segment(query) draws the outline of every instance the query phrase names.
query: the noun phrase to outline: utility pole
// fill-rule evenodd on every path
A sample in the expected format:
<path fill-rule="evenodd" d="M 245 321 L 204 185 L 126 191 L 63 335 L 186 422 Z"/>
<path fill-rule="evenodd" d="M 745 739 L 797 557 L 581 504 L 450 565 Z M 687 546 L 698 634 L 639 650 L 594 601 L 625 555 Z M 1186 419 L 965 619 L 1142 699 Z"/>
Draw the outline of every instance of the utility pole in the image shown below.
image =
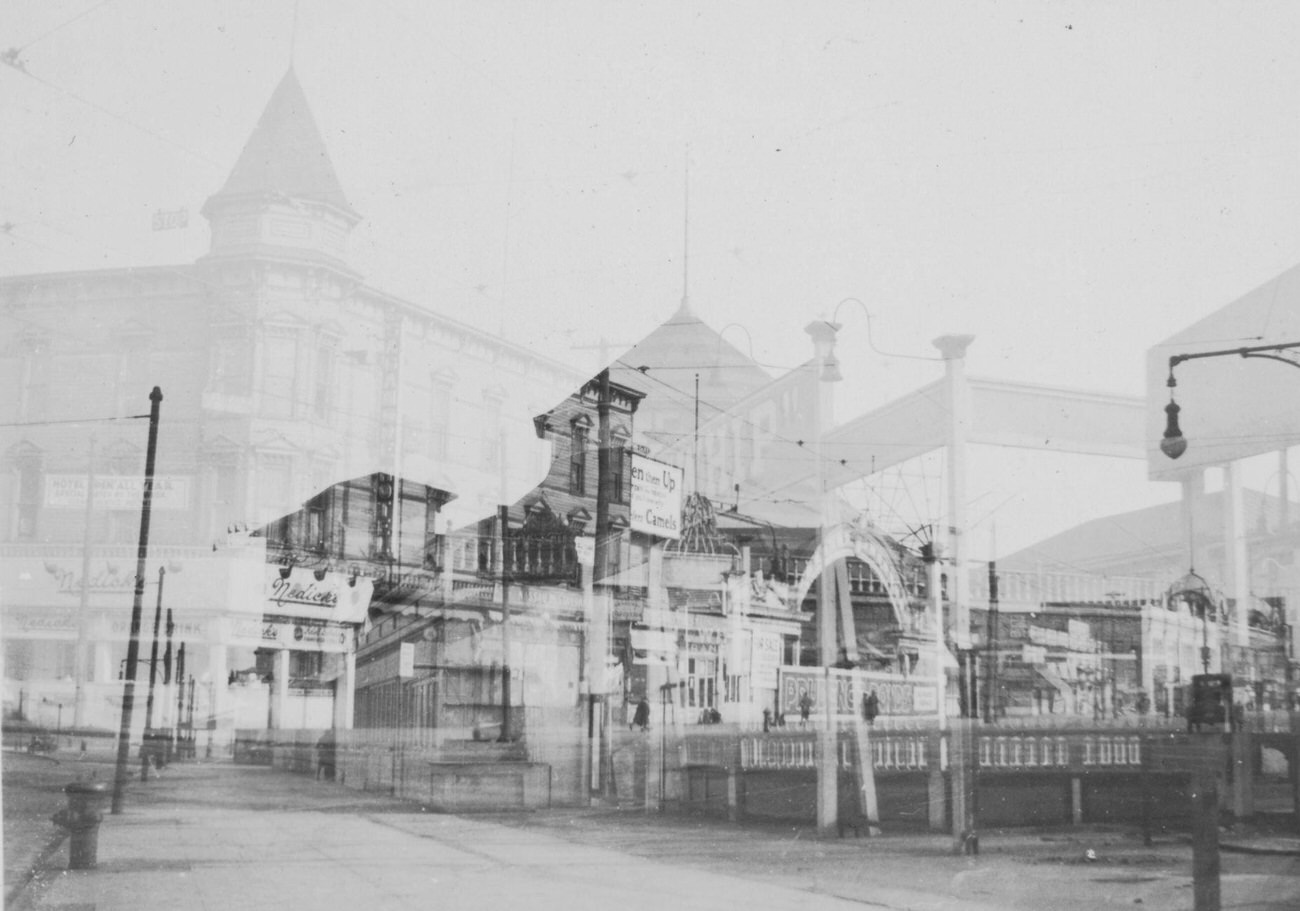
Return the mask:
<path fill-rule="evenodd" d="M 96 438 L 92 433 L 89 442 L 86 497 L 84 515 L 83 548 L 78 618 L 77 623 L 77 640 L 74 658 L 76 691 L 75 696 L 73 726 L 79 729 L 84 723 L 84 714 L 86 666 L 86 639 L 85 630 L 89 605 L 89 586 L 95 477 Z"/>
<path fill-rule="evenodd" d="M 610 784 L 607 774 L 609 759 L 609 709 L 607 687 L 607 641 L 609 633 L 609 593 L 604 581 L 609 571 L 609 507 L 612 494 L 612 479 L 610 475 L 610 419 L 611 395 L 609 369 L 605 366 L 598 375 L 598 450 L 593 582 L 602 584 L 593 600 L 594 613 L 590 627 L 592 640 L 589 651 L 591 676 L 590 687 L 591 735 L 595 741 L 593 780 L 594 790 L 602 797 L 607 796 Z"/>
<path fill-rule="evenodd" d="M 503 503 L 498 509 L 498 524 L 500 539 L 500 571 L 502 622 L 502 722 L 499 742 L 509 742 L 511 738 L 511 684 L 510 651 L 509 559 L 508 542 L 509 507 Z"/>
<path fill-rule="evenodd" d="M 986 664 L 984 689 L 984 722 L 991 724 L 995 722 L 998 714 L 997 698 L 999 598 L 998 587 L 998 580 L 995 560 L 988 563 L 988 600 L 986 646 Z"/>
<path fill-rule="evenodd" d="M 114 814 L 121 814 L 126 782 L 130 747 L 130 730 L 134 704 L 134 690 L 139 654 L 139 643 L 150 523 L 160 406 L 163 396 L 159 387 L 155 386 L 150 395 L 151 407 L 149 425 L 135 583 L 123 697 L 123 703 L 117 748 L 115 778 L 110 811 Z"/>

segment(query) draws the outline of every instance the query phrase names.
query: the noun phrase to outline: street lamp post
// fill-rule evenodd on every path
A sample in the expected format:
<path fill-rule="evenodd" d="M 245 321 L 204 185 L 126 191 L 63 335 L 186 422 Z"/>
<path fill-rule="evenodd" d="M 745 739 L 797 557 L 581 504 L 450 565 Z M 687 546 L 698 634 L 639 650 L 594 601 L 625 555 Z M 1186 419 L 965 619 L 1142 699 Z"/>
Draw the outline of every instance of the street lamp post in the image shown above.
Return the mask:
<path fill-rule="evenodd" d="M 813 435 L 819 518 L 819 548 L 822 554 L 818 592 L 817 623 L 819 635 L 819 663 L 822 676 L 820 699 L 824 716 L 818 730 L 817 771 L 817 830 L 822 837 L 829 837 L 836 832 L 838 819 L 838 775 L 837 738 L 830 668 L 836 659 L 836 629 L 830 593 L 831 578 L 827 547 L 829 497 L 822 454 L 824 428 L 831 420 L 831 383 L 841 379 L 834 353 L 834 345 L 840 324 L 818 319 L 805 328 L 814 344 L 814 365 L 817 370 L 816 391 L 814 395 Z"/>
<path fill-rule="evenodd" d="M 128 649 L 123 687 L 123 705 L 120 719 L 111 807 L 111 813 L 118 814 L 122 813 L 129 758 L 131 721 L 134 707 L 135 683 L 139 653 L 140 630 L 145 579 L 144 575 L 148 549 L 158 428 L 160 419 L 160 404 L 163 398 L 160 388 L 155 386 L 150 394 L 151 408 L 149 424 L 135 580 Z"/>

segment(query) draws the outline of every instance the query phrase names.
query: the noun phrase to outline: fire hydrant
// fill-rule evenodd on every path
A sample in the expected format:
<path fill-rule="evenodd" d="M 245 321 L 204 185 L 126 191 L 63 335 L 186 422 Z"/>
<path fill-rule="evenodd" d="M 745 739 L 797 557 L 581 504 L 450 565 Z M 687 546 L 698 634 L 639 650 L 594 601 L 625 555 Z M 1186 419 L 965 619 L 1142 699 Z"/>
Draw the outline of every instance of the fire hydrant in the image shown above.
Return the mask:
<path fill-rule="evenodd" d="M 107 795 L 107 785 L 102 782 L 74 782 L 64 787 L 68 806 L 52 816 L 54 823 L 69 831 L 69 869 L 91 869 L 97 865 L 97 848 L 99 828 L 104 816 L 104 806 Z"/>

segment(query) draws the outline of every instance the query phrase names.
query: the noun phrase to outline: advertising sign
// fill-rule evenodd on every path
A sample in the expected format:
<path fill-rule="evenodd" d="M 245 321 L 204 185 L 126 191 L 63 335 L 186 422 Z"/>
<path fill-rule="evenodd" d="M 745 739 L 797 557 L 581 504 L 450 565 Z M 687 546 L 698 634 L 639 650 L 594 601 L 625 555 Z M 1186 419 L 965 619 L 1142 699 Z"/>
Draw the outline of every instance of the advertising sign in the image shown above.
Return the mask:
<path fill-rule="evenodd" d="M 752 638 L 752 653 L 751 662 L 753 687 L 775 689 L 777 685 L 778 672 L 783 656 L 783 646 L 780 633 L 764 632 L 756 632 Z"/>
<path fill-rule="evenodd" d="M 93 508 L 103 510 L 138 510 L 142 507 L 144 480 L 143 475 L 95 475 L 94 480 Z M 45 505 L 50 508 L 72 508 L 85 509 L 88 481 L 87 475 L 51 474 L 45 477 Z M 189 506 L 190 478 L 183 476 L 155 476 L 154 481 L 151 509 L 184 509 Z"/>
<path fill-rule="evenodd" d="M 683 472 L 680 468 L 634 453 L 631 458 L 631 488 L 630 527 L 634 531 L 665 538 L 678 539 L 681 534 L 683 483 Z"/>
<path fill-rule="evenodd" d="M 249 623 L 238 624 L 232 631 L 232 644 L 253 644 L 249 639 L 253 639 L 258 646 L 295 651 L 346 652 L 349 648 L 351 633 L 342 625 L 291 617 L 266 617 L 254 630 Z"/>
<path fill-rule="evenodd" d="M 877 697 L 879 715 L 888 716 L 922 715 L 937 712 L 938 696 L 936 686 L 889 674 L 834 669 L 830 672 L 834 716 L 841 721 L 860 714 L 863 695 L 874 692 Z M 824 714 L 824 677 L 826 669 L 815 667 L 794 667 L 784 666 L 779 669 L 779 710 L 791 719 L 799 718 L 801 701 L 806 694 L 811 700 L 811 716 Z"/>
<path fill-rule="evenodd" d="M 268 604 L 268 612 L 348 622 L 360 622 L 365 616 L 373 590 L 373 580 L 361 577 L 353 578 L 337 571 L 317 572 L 304 567 L 280 567 L 268 564 L 265 568 L 265 593 Z"/>

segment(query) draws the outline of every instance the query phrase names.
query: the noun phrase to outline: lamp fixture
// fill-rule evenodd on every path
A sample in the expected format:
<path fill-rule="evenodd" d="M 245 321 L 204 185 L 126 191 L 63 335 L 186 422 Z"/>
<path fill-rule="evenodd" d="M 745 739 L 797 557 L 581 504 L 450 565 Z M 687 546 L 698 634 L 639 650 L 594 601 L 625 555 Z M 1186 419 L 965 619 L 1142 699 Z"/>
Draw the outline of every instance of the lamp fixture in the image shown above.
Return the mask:
<path fill-rule="evenodd" d="M 1173 369 L 1184 361 L 1234 355 L 1244 358 L 1264 358 L 1274 360 L 1300 368 L 1300 341 L 1173 355 L 1169 359 L 1169 376 L 1166 384 L 1170 389 L 1170 402 L 1165 406 L 1166 426 L 1160 445 L 1161 451 L 1171 459 L 1177 459 L 1186 451 L 1187 443 L 1179 427 L 1178 416 L 1180 409 L 1173 397 L 1173 389 L 1177 386 Z"/>

